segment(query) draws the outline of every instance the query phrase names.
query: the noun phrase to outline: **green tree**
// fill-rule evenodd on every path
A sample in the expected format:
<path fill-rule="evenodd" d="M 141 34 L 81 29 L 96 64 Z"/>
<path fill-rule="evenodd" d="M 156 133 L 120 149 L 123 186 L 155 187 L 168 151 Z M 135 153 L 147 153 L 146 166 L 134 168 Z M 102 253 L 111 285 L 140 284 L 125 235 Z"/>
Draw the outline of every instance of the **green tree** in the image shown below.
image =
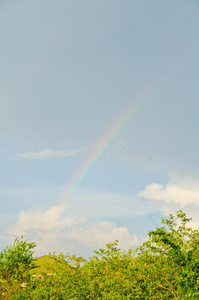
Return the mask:
<path fill-rule="evenodd" d="M 15 239 L 13 244 L 4 248 L 0 253 L 0 291 L 1 299 L 9 299 L 13 292 L 20 288 L 21 288 L 21 284 L 30 280 L 30 275 L 29 273 L 30 269 L 34 268 L 34 260 L 33 255 L 34 251 L 31 250 L 36 246 L 34 242 L 28 242 L 28 240 L 23 240 L 22 236 L 20 241 L 18 238 Z"/>
<path fill-rule="evenodd" d="M 137 271 L 137 261 L 134 256 L 134 251 L 130 249 L 126 251 L 121 251 L 118 247 L 118 241 L 116 240 L 115 242 L 107 244 L 105 249 L 100 248 L 98 251 L 94 251 L 95 255 L 91 257 L 89 261 L 82 267 L 82 272 L 85 273 L 85 277 L 87 281 L 86 284 L 88 292 L 88 298 L 91 299 L 146 299 L 145 295 L 140 282 L 140 278 Z"/>
<path fill-rule="evenodd" d="M 4 278 L 11 277 L 16 277 L 18 278 L 23 275 L 25 271 L 29 271 L 30 269 L 34 268 L 34 260 L 33 256 L 34 252 L 33 250 L 36 246 L 37 245 L 33 242 L 28 242 L 28 240 L 23 240 L 22 236 L 20 241 L 18 238 L 15 239 L 13 244 L 4 248 L 0 253 L 0 268 L 1 274 Z"/>
<path fill-rule="evenodd" d="M 18 300 L 21 299 L 43 299 L 58 300 L 71 299 L 75 300 L 84 299 L 115 299 L 163 300 L 177 299 L 175 300 L 199 299 L 199 230 L 194 230 L 187 226 L 190 221 L 182 211 L 178 211 L 175 218 L 172 214 L 166 219 L 162 219 L 163 226 L 153 231 L 149 231 L 149 238 L 135 252 L 131 249 L 122 252 L 118 247 L 118 241 L 107 244 L 105 249 L 100 248 L 98 251 L 94 251 L 94 255 L 87 261 L 82 258 L 75 255 L 65 255 L 61 253 L 59 256 L 51 255 L 54 260 L 53 271 L 48 274 L 43 273 L 37 278 L 28 281 L 26 288 L 13 288 L 10 292 L 6 294 L 6 299 Z M 23 258 L 18 260 L 22 262 Z"/>
<path fill-rule="evenodd" d="M 176 299 L 199 299 L 199 229 L 194 230 L 187 226 L 191 218 L 187 218 L 185 213 L 179 210 L 175 218 L 171 213 L 169 219 L 161 219 L 164 226 L 153 231 L 149 231 L 149 238 L 138 250 L 138 255 L 141 262 L 147 265 L 147 268 L 143 268 L 147 284 L 154 293 L 154 295 L 164 291 L 164 299 L 168 299 L 165 296 Z"/>

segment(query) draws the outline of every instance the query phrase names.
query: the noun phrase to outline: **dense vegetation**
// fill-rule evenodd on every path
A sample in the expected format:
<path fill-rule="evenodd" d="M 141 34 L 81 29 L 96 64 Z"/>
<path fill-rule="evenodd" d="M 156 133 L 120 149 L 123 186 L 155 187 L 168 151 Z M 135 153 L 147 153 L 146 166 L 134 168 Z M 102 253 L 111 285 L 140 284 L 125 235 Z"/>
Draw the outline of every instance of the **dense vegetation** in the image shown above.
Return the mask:
<path fill-rule="evenodd" d="M 187 226 L 190 221 L 182 211 L 178 211 L 175 218 L 172 214 L 168 219 L 162 219 L 163 226 L 153 231 L 149 231 L 149 239 L 138 248 L 134 250 L 122 251 L 117 247 L 118 241 L 106 245 L 106 249 L 101 249 L 94 251 L 94 255 L 87 261 L 81 257 L 61 254 L 57 256 L 54 254 L 42 257 L 36 260 L 33 257 L 33 250 L 36 244 L 22 240 L 16 239 L 13 245 L 4 249 L 0 254 L 0 287 L 1 299 L 78 299 L 180 299 L 199 299 L 199 230 L 193 230 Z"/>

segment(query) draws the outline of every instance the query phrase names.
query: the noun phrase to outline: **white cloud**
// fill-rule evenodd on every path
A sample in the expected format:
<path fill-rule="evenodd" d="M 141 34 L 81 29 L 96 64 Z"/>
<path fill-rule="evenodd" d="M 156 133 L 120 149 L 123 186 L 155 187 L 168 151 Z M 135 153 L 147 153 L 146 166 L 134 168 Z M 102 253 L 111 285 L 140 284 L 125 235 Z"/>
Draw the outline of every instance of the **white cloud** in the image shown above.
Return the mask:
<path fill-rule="evenodd" d="M 153 204 L 158 202 L 159 206 L 159 210 L 166 216 L 170 214 L 176 215 L 176 212 L 181 209 L 185 212 L 188 218 L 192 218 L 192 220 L 187 224 L 194 229 L 199 229 L 199 223 L 198 219 L 199 213 L 199 181 L 192 178 L 186 178 L 174 173 L 170 174 L 169 182 L 165 185 L 155 183 L 145 186 L 145 189 L 138 194 L 139 196 L 149 200 L 153 200 Z"/>
<path fill-rule="evenodd" d="M 128 228 L 124 227 L 115 227 L 115 224 L 112 222 L 99 222 L 99 223 L 83 228 L 85 227 L 80 227 L 76 229 L 74 229 L 70 232 L 69 237 L 73 239 L 77 239 L 79 241 L 85 246 L 89 247 L 93 249 L 97 248 L 102 247 L 106 244 L 115 240 L 119 240 L 119 246 L 123 249 L 127 249 L 130 247 L 137 246 L 140 242 L 142 238 L 137 236 L 136 234 L 130 234 Z"/>
<path fill-rule="evenodd" d="M 59 158 L 70 157 L 74 157 L 82 153 L 82 149 L 76 149 L 68 151 L 57 150 L 49 149 L 45 149 L 38 152 L 35 151 L 31 151 L 23 153 L 16 154 L 14 157 L 9 157 L 12 158 L 20 158 L 32 160 L 43 160 Z"/>
<path fill-rule="evenodd" d="M 116 227 L 113 222 L 100 222 L 90 225 L 88 225 L 86 216 L 80 217 L 73 215 L 62 215 L 64 212 L 63 206 L 59 206 L 53 206 L 43 212 L 41 211 L 22 211 L 18 216 L 17 222 L 7 232 L 9 235 L 14 237 L 23 235 L 24 237 L 36 242 L 37 246 L 36 253 L 40 255 L 43 254 L 47 254 L 54 251 L 67 253 L 69 251 L 78 255 L 82 255 L 82 252 L 87 252 L 90 256 L 92 251 L 97 249 L 100 247 L 105 247 L 105 244 L 119 239 L 119 246 L 123 249 L 128 249 L 129 247 L 138 246 L 141 242 L 142 238 L 130 233 L 127 227 Z"/>
<path fill-rule="evenodd" d="M 52 230 L 60 230 L 76 225 L 81 222 L 85 222 L 87 220 L 85 219 L 75 220 L 70 216 L 62 218 L 61 215 L 64 211 L 63 206 L 59 205 L 61 206 L 52 206 L 45 211 L 44 212 L 40 211 L 27 211 L 29 212 L 22 211 L 18 216 L 18 218 L 16 224 L 9 230 L 9 234 L 15 235 L 16 236 L 23 235 L 27 235 L 27 233 L 32 232 L 33 235 L 38 236 L 42 235 L 44 231 L 45 232 Z"/>
<path fill-rule="evenodd" d="M 133 247 L 140 243 L 141 238 L 135 235 L 136 231 L 131 233 L 128 228 L 129 222 L 133 222 L 133 229 L 138 230 L 134 226 L 140 217 L 148 218 L 147 215 L 158 211 L 156 204 L 152 205 L 147 201 L 139 198 L 135 195 L 112 193 L 92 190 L 84 188 L 79 189 L 71 196 L 74 186 L 69 184 L 66 188 L 59 186 L 42 186 L 24 189 L 20 190 L 16 189 L 10 191 L 4 190 L 0 192 L 4 200 L 12 198 L 14 194 L 18 202 L 22 203 L 24 208 L 18 211 L 18 215 L 15 215 L 15 220 L 7 224 L 7 234 L 13 238 L 22 235 L 30 240 L 35 241 L 38 246 L 37 253 L 41 254 L 45 254 L 50 251 L 75 253 L 79 255 L 91 256 L 92 250 L 102 247 L 107 243 L 119 239 L 119 247 L 124 248 Z M 53 201 L 54 205 L 49 205 Z M 29 200 L 27 206 L 27 198 Z"/>
<path fill-rule="evenodd" d="M 184 180 L 182 182 L 174 183 L 169 183 L 165 185 L 166 186 L 160 184 L 154 183 L 151 184 L 146 186 L 145 189 L 138 194 L 140 197 L 144 197 L 146 199 L 161 201 L 167 204 L 178 204 L 181 208 L 187 206 L 192 205 L 199 206 L 199 182 L 192 181 L 191 183 L 190 179 L 187 184 L 186 184 Z"/>

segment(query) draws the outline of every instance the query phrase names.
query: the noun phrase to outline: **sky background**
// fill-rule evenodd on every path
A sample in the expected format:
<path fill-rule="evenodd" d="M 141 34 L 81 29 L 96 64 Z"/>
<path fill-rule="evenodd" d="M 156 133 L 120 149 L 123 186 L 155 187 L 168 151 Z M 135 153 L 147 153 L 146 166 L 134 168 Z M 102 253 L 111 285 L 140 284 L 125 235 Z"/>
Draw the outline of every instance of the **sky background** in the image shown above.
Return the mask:
<path fill-rule="evenodd" d="M 164 1 L 154 0 L 97 1 L 81 0 L 6 1 L 2 0 L 0 4 L 0 162 L 1 166 L 0 179 L 0 249 L 12 242 L 16 236 L 22 236 L 37 243 L 36 256 L 55 251 L 80 255 L 87 257 L 95 250 L 118 238 L 120 248 L 136 247 L 146 238 L 149 230 L 161 225 L 161 218 L 182 209 L 188 216 L 193 218 L 191 225 L 195 228 L 199 226 L 199 143 L 198 135 L 199 121 L 199 1 L 171 0 Z M 136 101 L 140 101 L 139 109 L 134 109 L 127 123 L 119 121 Z M 89 167 L 89 160 L 91 165 L 79 178 L 74 176 L 80 172 L 82 164 Z M 111 127 L 114 129 L 112 135 L 105 139 Z M 74 187 L 76 191 L 71 194 L 67 191 Z M 104 138 L 104 141 L 99 148 L 99 141 Z M 103 149 L 101 155 L 94 155 Z"/>

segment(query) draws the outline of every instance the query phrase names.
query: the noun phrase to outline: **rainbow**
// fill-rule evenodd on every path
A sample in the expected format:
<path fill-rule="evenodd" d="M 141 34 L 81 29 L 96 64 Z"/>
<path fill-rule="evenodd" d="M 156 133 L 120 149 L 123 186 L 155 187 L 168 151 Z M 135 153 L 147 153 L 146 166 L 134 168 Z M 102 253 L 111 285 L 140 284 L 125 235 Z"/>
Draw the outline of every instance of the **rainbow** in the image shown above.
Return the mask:
<path fill-rule="evenodd" d="M 146 105 L 149 101 L 154 91 L 154 87 L 150 87 L 150 88 L 146 90 L 144 94 L 136 99 L 127 107 L 125 109 L 119 116 L 102 135 L 93 146 L 94 152 L 93 150 L 92 155 L 88 155 L 84 162 L 80 166 L 72 178 L 70 184 L 65 188 L 60 197 L 60 201 L 59 205 L 62 207 L 60 212 L 63 212 L 66 208 L 66 203 L 72 200 L 74 193 L 77 191 L 80 184 L 86 177 L 89 172 L 94 166 L 107 149 L 113 142 L 114 140 L 125 127 L 133 120 Z"/>
<path fill-rule="evenodd" d="M 59 219 L 62 214 L 66 211 L 68 205 L 73 198 L 74 194 L 78 189 L 80 185 L 97 162 L 106 150 L 113 142 L 114 140 L 119 134 L 131 121 L 136 119 L 139 114 L 147 105 L 152 96 L 157 89 L 157 84 L 145 90 L 145 92 L 124 109 L 117 119 L 112 122 L 110 126 L 102 135 L 97 141 L 94 145 L 92 149 L 94 148 L 93 155 L 88 155 L 71 179 L 71 181 L 64 189 L 58 199 L 56 199 L 55 207 L 50 207 L 47 212 L 49 215 L 48 221 L 45 227 L 45 236 L 42 235 L 42 244 L 49 236 L 51 231 L 56 223 Z M 53 214 L 51 216 L 51 210 L 54 210 Z M 37 243 L 40 244 L 40 242 Z"/>

